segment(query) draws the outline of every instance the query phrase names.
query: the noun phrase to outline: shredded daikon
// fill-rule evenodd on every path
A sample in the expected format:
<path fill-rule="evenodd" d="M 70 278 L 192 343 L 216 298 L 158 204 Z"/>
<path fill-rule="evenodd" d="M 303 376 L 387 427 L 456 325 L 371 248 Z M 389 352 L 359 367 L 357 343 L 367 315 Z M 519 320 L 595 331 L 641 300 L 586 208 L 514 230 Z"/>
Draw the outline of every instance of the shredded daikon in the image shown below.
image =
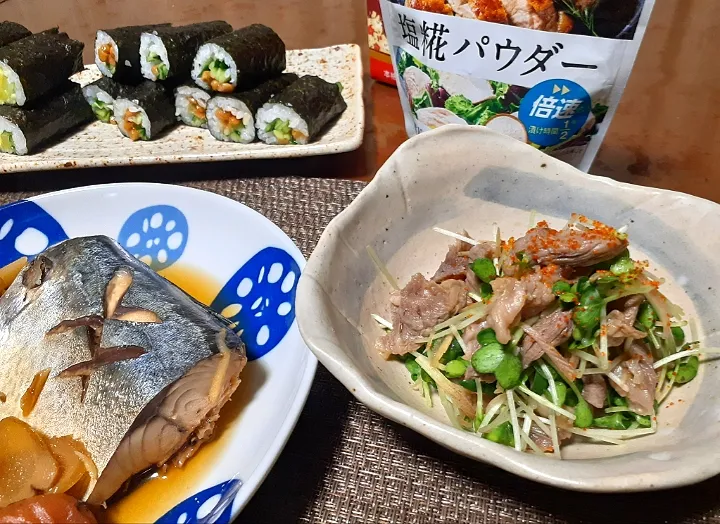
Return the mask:
<path fill-rule="evenodd" d="M 540 368 L 548 383 L 552 401 L 555 405 L 559 405 L 559 399 L 555 382 L 549 369 L 546 363 L 542 362 L 540 364 Z"/>
<path fill-rule="evenodd" d="M 433 231 L 467 243 L 473 245 L 478 245 L 479 242 L 469 237 L 455 233 L 451 231 L 438 227 L 433 227 Z"/>
<path fill-rule="evenodd" d="M 512 390 L 507 390 L 506 392 L 507 402 L 509 409 L 511 424 L 512 425 L 515 449 L 519 451 L 521 450 L 520 431 L 519 424 L 517 416 L 515 402 Z"/>
<path fill-rule="evenodd" d="M 417 352 L 413 352 L 417 363 L 435 382 L 439 392 L 441 391 L 453 400 L 455 406 L 467 417 L 472 418 L 476 408 L 475 404 L 471 399 L 471 394 L 463 387 L 451 381 L 439 370 L 431 365 L 427 357 Z"/>
<path fill-rule="evenodd" d="M 481 297 L 476 293 L 471 291 L 469 292 L 468 293 L 468 297 L 472 299 L 474 301 L 478 303 L 482 303 L 483 302 L 482 297 Z"/>
<path fill-rule="evenodd" d="M 578 370 L 576 374 L 578 379 L 579 378 L 583 378 L 581 377 L 586 374 L 587 365 L 587 361 L 585 360 L 580 360 L 580 364 Z"/>
<path fill-rule="evenodd" d="M 477 432 L 483 434 L 489 433 L 494 429 L 501 425 L 510 420 L 510 416 L 507 412 L 503 412 L 498 415 L 492 422 L 485 426 L 481 425 Z"/>
<path fill-rule="evenodd" d="M 549 401 L 543 397 L 535 393 L 529 389 L 525 385 L 521 385 L 517 387 L 521 392 L 533 399 L 540 404 L 545 406 L 554 411 L 566 417 L 571 420 L 575 421 L 575 415 Z"/>
<path fill-rule="evenodd" d="M 569 431 L 574 434 L 586 437 L 598 441 L 618 445 L 625 443 L 622 440 L 609 437 L 600 436 L 596 435 L 588 435 L 587 430 L 575 428 L 568 429 Z"/>
<path fill-rule="evenodd" d="M 450 401 L 442 392 L 438 392 L 440 399 L 442 405 L 445 411 L 453 426 L 457 429 L 463 429 L 463 428 L 458 419 L 458 415 L 453 404 Z"/>
<path fill-rule="evenodd" d="M 519 432 L 520 435 L 525 444 L 527 444 L 532 449 L 534 453 L 541 455 L 545 455 L 544 451 L 537 446 L 532 440 L 529 435 L 528 432 L 521 429 Z M 521 451 L 525 450 L 524 445 Z M 525 419 L 528 420 L 530 419 Z"/>
<path fill-rule="evenodd" d="M 623 440 L 635 438 L 640 436 L 652 434 L 656 432 L 656 429 L 650 428 L 646 428 L 630 430 L 616 430 L 594 429 L 582 429 L 573 431 L 574 427 L 570 431 L 576 434 L 605 440 L 610 439 Z"/>
<path fill-rule="evenodd" d="M 373 313 L 371 316 L 379 325 L 390 330 L 393 330 L 393 324 L 379 315 Z"/>
<path fill-rule="evenodd" d="M 394 289 L 399 291 L 400 289 L 396 279 L 392 275 L 389 271 L 387 267 L 382 262 L 375 251 L 370 245 L 366 246 L 366 250 L 379 272 L 384 276 L 387 281 Z"/>
<path fill-rule="evenodd" d="M 440 345 L 437 350 L 433 350 L 431 354 L 429 353 L 428 359 L 431 366 L 437 368 L 440 363 L 440 361 L 449 348 L 452 342 L 453 338 L 452 336 L 446 336 Z"/>
<path fill-rule="evenodd" d="M 553 446 L 553 456 L 559 459 L 563 459 L 562 458 L 560 447 L 560 443 L 558 433 L 556 421 L 556 414 L 551 412 L 549 420 L 550 422 L 551 438 Z"/>
<path fill-rule="evenodd" d="M 462 349 L 464 354 L 467 355 L 469 352 L 468 348 L 465 342 L 460 334 L 458 330 L 455 326 L 450 326 L 450 330 L 455 338 Z"/>
<path fill-rule="evenodd" d="M 505 396 L 499 395 L 490 401 L 486 407 L 486 413 L 480 425 L 480 428 L 487 426 L 493 418 L 499 411 L 505 403 Z"/>
<path fill-rule="evenodd" d="M 515 400 L 520 409 L 524 411 L 543 432 L 549 436 L 551 436 L 551 431 L 548 425 L 549 419 L 547 423 L 543 422 L 542 418 L 534 413 L 534 408 L 528 404 L 526 404 L 518 395 Z"/>
<path fill-rule="evenodd" d="M 654 363 L 653 368 L 657 369 L 673 361 L 694 355 L 697 355 L 701 353 L 701 350 L 697 349 L 693 350 L 688 350 L 679 352 L 664 358 Z"/>
<path fill-rule="evenodd" d="M 607 319 L 607 306 L 604 302 L 601 307 L 600 326 L 600 345 L 599 358 L 600 362 L 598 367 L 602 369 L 608 369 L 609 362 L 608 361 L 608 352 Z"/>
<path fill-rule="evenodd" d="M 600 360 L 596 357 L 586 352 L 579 350 L 574 350 L 573 353 L 577 355 L 580 359 L 585 360 L 586 360 L 591 363 L 598 367 L 602 367 L 600 365 Z"/>

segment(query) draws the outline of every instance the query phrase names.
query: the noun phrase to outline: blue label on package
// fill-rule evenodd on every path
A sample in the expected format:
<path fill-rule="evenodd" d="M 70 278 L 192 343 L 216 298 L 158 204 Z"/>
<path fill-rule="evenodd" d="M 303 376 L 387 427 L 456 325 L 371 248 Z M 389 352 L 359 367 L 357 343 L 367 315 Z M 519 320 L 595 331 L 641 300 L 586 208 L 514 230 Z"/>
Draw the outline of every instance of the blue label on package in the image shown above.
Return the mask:
<path fill-rule="evenodd" d="M 533 87 L 524 97 L 519 108 L 519 118 L 526 127 L 530 141 L 541 146 L 549 147 L 567 141 L 580 130 L 587 120 L 591 110 L 591 97 L 583 87 L 573 81 L 557 79 L 544 81 Z"/>

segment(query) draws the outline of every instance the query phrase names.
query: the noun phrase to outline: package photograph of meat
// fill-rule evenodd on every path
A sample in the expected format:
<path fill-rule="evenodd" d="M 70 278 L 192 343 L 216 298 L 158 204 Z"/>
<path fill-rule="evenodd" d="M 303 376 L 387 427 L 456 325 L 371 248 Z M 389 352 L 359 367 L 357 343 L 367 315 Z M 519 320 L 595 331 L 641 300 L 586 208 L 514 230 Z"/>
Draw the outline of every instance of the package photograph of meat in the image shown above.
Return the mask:
<path fill-rule="evenodd" d="M 719 89 L 712 58 L 720 41 L 713 0 L 409 0 L 238 2 L 56 0 L 0 0 L 0 524 L 459 523 L 531 524 L 620 523 L 720 523 L 719 390 L 720 374 L 720 210 Z"/>

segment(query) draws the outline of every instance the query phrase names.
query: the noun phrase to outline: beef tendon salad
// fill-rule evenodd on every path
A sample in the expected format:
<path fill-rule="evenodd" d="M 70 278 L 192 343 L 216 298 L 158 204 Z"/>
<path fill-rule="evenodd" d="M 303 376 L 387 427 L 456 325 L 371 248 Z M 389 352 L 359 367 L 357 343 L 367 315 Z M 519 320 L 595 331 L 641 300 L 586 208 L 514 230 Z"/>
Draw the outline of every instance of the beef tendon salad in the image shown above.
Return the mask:
<path fill-rule="evenodd" d="M 389 319 L 372 315 L 386 333 L 377 340 L 377 348 L 386 358 L 403 360 L 414 385 L 430 407 L 438 397 L 454 426 L 517 449 L 560 458 L 560 446 L 577 435 L 602 443 L 619 444 L 626 440 L 656 432 L 658 408 L 674 388 L 692 381 L 698 375 L 699 356 L 718 351 L 700 347 L 692 320 L 684 319 L 683 311 L 664 296 L 660 289 L 664 282 L 648 272 L 648 262 L 630 258 L 627 232 L 575 214 L 561 231 L 540 222 L 519 239 L 502 240 L 498 229 L 494 241 L 481 241 L 440 229 L 434 229 L 457 239 L 431 279 L 416 273 L 402 290 L 370 249 L 370 254 L 396 290 L 391 294 Z"/>

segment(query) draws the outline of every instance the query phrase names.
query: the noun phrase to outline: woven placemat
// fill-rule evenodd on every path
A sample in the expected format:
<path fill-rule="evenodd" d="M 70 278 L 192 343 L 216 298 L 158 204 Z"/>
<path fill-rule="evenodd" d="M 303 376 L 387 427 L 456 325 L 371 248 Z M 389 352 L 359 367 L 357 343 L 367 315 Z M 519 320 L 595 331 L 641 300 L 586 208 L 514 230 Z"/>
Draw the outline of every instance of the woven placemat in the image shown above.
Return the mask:
<path fill-rule="evenodd" d="M 385 420 L 360 404 L 320 365 L 307 403 L 296 428 L 280 458 L 260 489 L 240 516 L 238 522 L 251 524 L 318 523 L 410 523 L 555 524 L 581 522 L 611 524 L 619 522 L 656 524 L 661 523 L 720 523 L 720 477 L 691 487 L 663 492 L 622 495 L 590 495 L 559 490 L 521 479 L 494 468 L 458 456 L 405 428 Z M 191 182 L 186 185 L 222 194 L 254 208 L 284 229 L 306 256 L 310 254 L 327 223 L 354 199 L 363 187 L 363 183 L 338 180 L 295 178 L 259 178 L 255 179 Z M 28 193 L 0 193 L 0 203 L 26 197 Z"/>

